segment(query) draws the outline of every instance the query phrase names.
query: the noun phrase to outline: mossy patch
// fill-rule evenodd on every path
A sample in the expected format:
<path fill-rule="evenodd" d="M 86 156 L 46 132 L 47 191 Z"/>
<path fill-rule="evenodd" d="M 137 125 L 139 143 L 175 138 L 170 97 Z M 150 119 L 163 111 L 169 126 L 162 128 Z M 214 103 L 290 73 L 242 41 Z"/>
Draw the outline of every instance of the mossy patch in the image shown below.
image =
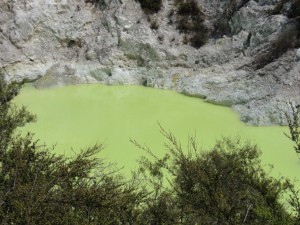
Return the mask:
<path fill-rule="evenodd" d="M 177 73 L 176 73 L 172 75 L 172 82 L 174 86 L 179 80 L 180 76 L 178 73 Z"/>

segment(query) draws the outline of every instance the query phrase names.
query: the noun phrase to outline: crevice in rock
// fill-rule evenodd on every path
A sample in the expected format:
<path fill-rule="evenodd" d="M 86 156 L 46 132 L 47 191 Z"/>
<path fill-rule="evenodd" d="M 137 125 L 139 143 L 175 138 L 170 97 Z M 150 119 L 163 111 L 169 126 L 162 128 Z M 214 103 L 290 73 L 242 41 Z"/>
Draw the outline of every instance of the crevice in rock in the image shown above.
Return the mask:
<path fill-rule="evenodd" d="M 67 47 L 70 48 L 77 47 L 81 48 L 82 46 L 81 47 L 81 42 L 79 41 L 73 40 L 69 40 L 67 43 Z"/>

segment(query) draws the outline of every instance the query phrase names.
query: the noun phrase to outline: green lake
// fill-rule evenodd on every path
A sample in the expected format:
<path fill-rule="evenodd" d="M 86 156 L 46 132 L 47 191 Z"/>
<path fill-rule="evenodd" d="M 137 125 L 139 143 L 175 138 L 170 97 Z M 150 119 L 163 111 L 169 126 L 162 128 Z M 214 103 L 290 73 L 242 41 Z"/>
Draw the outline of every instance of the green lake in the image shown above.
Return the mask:
<path fill-rule="evenodd" d="M 130 137 L 141 143 L 145 143 L 157 154 L 162 154 L 164 150 L 163 145 L 164 139 L 159 132 L 158 121 L 165 128 L 171 130 L 179 140 L 185 143 L 189 135 L 196 134 L 199 145 L 206 149 L 214 144 L 216 139 L 226 136 L 239 136 L 257 143 L 263 152 L 262 157 L 263 164 L 274 164 L 273 174 L 277 176 L 286 176 L 292 179 L 299 178 L 300 161 L 297 157 L 292 147 L 292 143 L 284 136 L 283 132 L 287 132 L 287 128 L 278 126 L 268 127 L 256 127 L 248 126 L 239 121 L 238 115 L 229 108 L 206 103 L 200 99 L 185 96 L 172 91 L 160 90 L 138 86 L 108 86 L 92 84 L 46 89 L 36 89 L 29 85 L 25 86 L 15 101 L 17 104 L 27 106 L 28 110 L 37 115 L 37 122 L 26 126 L 25 129 L 36 134 L 36 138 L 40 139 L 40 143 L 45 143 L 49 146 L 56 145 L 55 151 L 68 155 L 97 142 L 105 142 L 106 147 L 99 156 L 122 167 L 123 174 L 129 175 L 131 170 L 137 168 L 137 159 L 144 153 L 130 143 Z"/>

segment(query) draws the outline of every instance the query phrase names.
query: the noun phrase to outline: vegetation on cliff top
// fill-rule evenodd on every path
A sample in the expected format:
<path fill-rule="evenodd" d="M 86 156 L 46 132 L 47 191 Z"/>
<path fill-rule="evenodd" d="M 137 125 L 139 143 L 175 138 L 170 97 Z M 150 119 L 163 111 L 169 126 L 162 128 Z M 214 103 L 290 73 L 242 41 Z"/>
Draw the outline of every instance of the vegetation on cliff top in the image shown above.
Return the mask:
<path fill-rule="evenodd" d="M 145 13 L 150 14 L 157 13 L 161 8 L 162 4 L 162 0 L 138 0 L 136 1 L 140 2 L 141 6 Z"/>
<path fill-rule="evenodd" d="M 208 30 L 206 26 L 204 24 L 205 17 L 201 9 L 195 0 L 191 0 L 185 1 L 181 0 L 177 1 L 177 28 L 180 32 L 185 34 L 186 36 L 186 42 L 191 43 L 189 44 L 195 48 L 199 48 L 204 45 L 207 41 L 208 37 Z"/>

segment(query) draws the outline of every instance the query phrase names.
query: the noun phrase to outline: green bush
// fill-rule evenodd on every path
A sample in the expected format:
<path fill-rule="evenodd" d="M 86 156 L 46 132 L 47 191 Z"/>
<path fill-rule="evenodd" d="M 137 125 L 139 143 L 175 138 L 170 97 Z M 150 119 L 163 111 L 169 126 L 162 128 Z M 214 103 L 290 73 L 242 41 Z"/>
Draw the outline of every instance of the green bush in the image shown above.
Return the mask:
<path fill-rule="evenodd" d="M 298 212 L 297 203 L 298 203 L 297 194 L 290 182 L 284 179 L 277 179 L 269 175 L 261 165 L 260 160 L 260 151 L 256 145 L 242 142 L 238 139 L 225 138 L 217 142 L 211 150 L 205 152 L 198 147 L 195 138 L 190 138 L 186 149 L 183 149 L 181 143 L 177 141 L 174 135 L 162 128 L 161 133 L 168 139 L 164 145 L 167 151 L 165 155 L 160 158 L 154 155 L 148 147 L 132 141 L 135 145 L 148 153 L 149 157 L 144 157 L 141 162 L 141 170 L 149 183 L 146 184 L 148 188 L 152 186 L 152 195 L 148 196 L 148 204 L 143 212 L 145 218 L 153 218 L 149 224 L 218 224 L 226 225 L 239 224 L 291 224 L 297 224 L 298 217 L 291 216 L 284 206 L 289 200 L 283 202 L 282 196 L 292 195 L 291 207 Z M 169 185 L 164 184 L 169 180 Z"/>
<path fill-rule="evenodd" d="M 289 134 L 285 134 L 294 144 L 294 149 L 297 155 L 299 155 L 300 153 L 300 107 L 299 105 L 295 106 L 292 102 L 289 102 L 289 108 L 291 111 L 291 113 L 287 112 L 285 112 L 285 115 L 287 122 L 289 130 Z"/>
<path fill-rule="evenodd" d="M 150 14 L 157 13 L 161 8 L 162 4 L 162 0 L 136 0 L 140 2 L 141 6 L 145 13 Z"/>
<path fill-rule="evenodd" d="M 178 13 L 179 15 L 196 16 L 203 15 L 202 11 L 200 9 L 195 0 L 189 0 L 185 2 L 180 2 L 178 8 Z"/>
<path fill-rule="evenodd" d="M 180 32 L 187 33 L 189 33 L 194 30 L 194 25 L 193 21 L 186 17 L 183 17 L 179 19 L 177 23 L 178 23 L 177 28 Z"/>
<path fill-rule="evenodd" d="M 207 39 L 208 33 L 208 29 L 205 27 L 204 22 L 205 18 L 203 13 L 198 5 L 195 0 L 191 0 L 185 1 L 180 0 L 177 4 L 177 29 L 181 32 L 186 34 L 186 39 L 185 37 L 184 43 L 189 42 L 191 46 L 196 47 L 194 48 L 199 48 L 205 44 L 208 38 Z"/>
<path fill-rule="evenodd" d="M 34 120 L 34 116 L 27 112 L 24 107 L 19 109 L 12 104 L 13 98 L 18 94 L 21 84 L 13 83 L 7 85 L 0 73 L 0 197 L 0 224 L 4 225 L 15 224 L 25 224 L 36 225 L 41 224 L 52 225 L 111 224 L 128 224 L 132 220 L 137 221 L 136 215 L 138 211 L 137 207 L 143 197 L 132 182 L 125 183 L 114 171 L 104 170 L 109 167 L 95 156 L 103 147 L 100 143 L 78 153 L 72 158 L 54 155 L 50 149 L 34 140 L 31 134 L 21 136 L 16 129 Z"/>
<path fill-rule="evenodd" d="M 17 108 L 12 103 L 13 98 L 19 93 L 21 84 L 13 83 L 7 84 L 0 74 L 0 224 L 60 225 L 103 224 L 167 225 L 216 224 L 228 225 L 237 224 L 262 224 L 295 225 L 300 223 L 300 203 L 298 192 L 288 180 L 272 178 L 260 164 L 260 152 L 256 145 L 241 142 L 240 139 L 231 139 L 225 138 L 217 142 L 213 148 L 205 152 L 198 147 L 195 138 L 189 138 L 187 149 L 183 149 L 181 145 L 171 133 L 161 128 L 161 132 L 168 141 L 164 144 L 168 152 L 161 158 L 155 156 L 148 147 L 139 145 L 136 141 L 131 141 L 137 146 L 147 152 L 148 156 L 142 158 L 140 164 L 140 182 L 137 178 L 126 182 L 115 172 L 110 170 L 106 172 L 107 165 L 95 156 L 103 147 L 100 143 L 80 152 L 72 158 L 54 155 L 45 145 L 39 145 L 30 134 L 22 136 L 18 133 L 18 128 L 35 119 L 25 108 Z M 299 151 L 299 123 L 295 123 L 299 118 L 299 109 L 293 107 L 293 117 L 287 117 L 292 129 L 290 138 L 295 142 L 295 150 Z M 294 214 L 288 213 L 284 205 L 289 203 Z M 288 202 L 283 197 L 290 196 Z"/>
<path fill-rule="evenodd" d="M 190 43 L 192 47 L 193 45 L 193 47 L 198 49 L 199 48 L 204 45 L 207 41 L 207 36 L 205 32 L 206 31 L 202 32 L 204 33 L 198 32 L 192 35 L 191 39 L 190 37 Z"/>

